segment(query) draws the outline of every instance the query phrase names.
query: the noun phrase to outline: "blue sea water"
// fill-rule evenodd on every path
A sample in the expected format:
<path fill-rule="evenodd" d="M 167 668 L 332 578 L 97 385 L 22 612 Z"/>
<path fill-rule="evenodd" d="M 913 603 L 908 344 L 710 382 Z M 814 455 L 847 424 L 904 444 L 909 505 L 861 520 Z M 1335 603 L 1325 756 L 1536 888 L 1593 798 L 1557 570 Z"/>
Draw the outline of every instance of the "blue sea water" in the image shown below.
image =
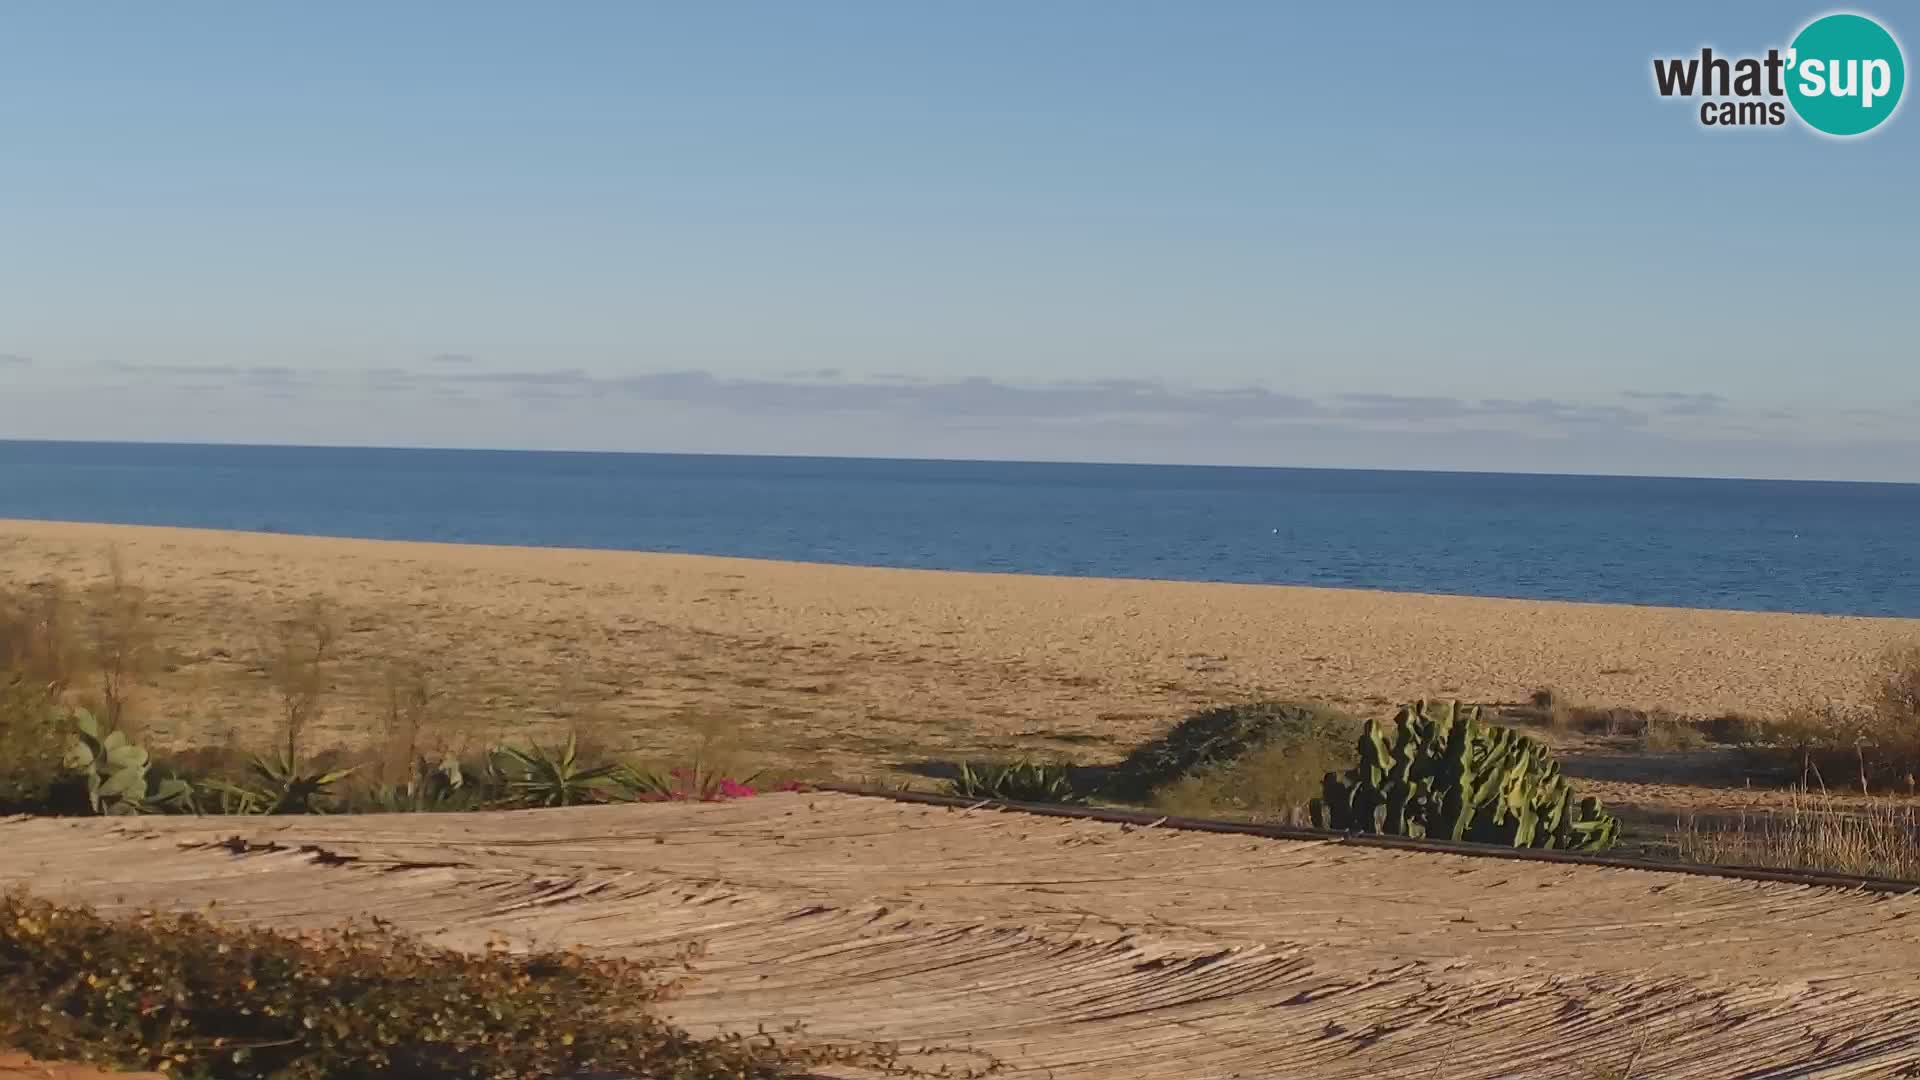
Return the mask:
<path fill-rule="evenodd" d="M 524 452 L 0 442 L 0 517 L 168 525 L 394 539 L 681 552 L 900 567 L 1287 584 L 1756 610 L 1920 617 L 1920 485 L 1249 468 Z"/>

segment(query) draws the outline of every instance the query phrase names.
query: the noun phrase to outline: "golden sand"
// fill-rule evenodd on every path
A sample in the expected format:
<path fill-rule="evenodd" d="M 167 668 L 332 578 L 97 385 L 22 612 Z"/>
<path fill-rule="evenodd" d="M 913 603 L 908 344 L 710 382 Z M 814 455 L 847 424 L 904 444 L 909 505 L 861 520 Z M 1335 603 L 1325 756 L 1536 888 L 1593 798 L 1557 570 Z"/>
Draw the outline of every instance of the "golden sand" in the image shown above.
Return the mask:
<path fill-rule="evenodd" d="M 1016 747 L 1100 759 L 1151 734 L 1197 705 L 1257 698 L 1311 698 L 1370 708 L 1425 695 L 1514 702 L 1547 685 L 1576 701 L 1704 713 L 1772 711 L 1804 701 L 1856 698 L 1872 661 L 1892 643 L 1920 640 L 1920 620 L 1747 613 L 1227 584 L 1065 578 L 850 567 L 647 553 L 426 544 L 156 528 L 0 520 L 0 585 L 60 576 L 77 585 L 103 578 L 112 549 L 151 596 L 167 660 L 138 704 L 149 739 L 160 745 L 263 737 L 276 719 L 266 668 L 276 623 L 317 593 L 335 604 L 343 631 L 335 697 L 318 730 L 321 741 L 364 742 L 378 726 L 387 664 L 396 659 L 429 661 L 451 722 L 479 739 L 573 727 L 638 748 L 673 746 L 704 721 L 733 723 L 750 744 L 797 764 L 876 768 L 890 762 Z"/>

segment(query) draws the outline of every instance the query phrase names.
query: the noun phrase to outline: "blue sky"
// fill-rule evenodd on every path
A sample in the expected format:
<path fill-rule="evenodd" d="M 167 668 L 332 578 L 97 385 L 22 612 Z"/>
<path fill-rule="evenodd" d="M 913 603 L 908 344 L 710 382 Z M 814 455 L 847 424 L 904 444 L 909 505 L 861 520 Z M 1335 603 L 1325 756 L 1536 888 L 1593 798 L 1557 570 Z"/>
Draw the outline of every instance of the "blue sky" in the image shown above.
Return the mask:
<path fill-rule="evenodd" d="M 1764 51 L 1828 8 L 1797 4 L 1352 4 L 1075 2 L 873 3 L 13 4 L 0 18 L 0 437 L 533 447 L 1919 479 L 1919 120 L 1908 106 L 1874 136 L 1841 143 L 1795 128 L 1713 132 L 1650 88 L 1653 56 Z M 1891 5 L 1875 13 L 1914 50 L 1920 18 Z"/>

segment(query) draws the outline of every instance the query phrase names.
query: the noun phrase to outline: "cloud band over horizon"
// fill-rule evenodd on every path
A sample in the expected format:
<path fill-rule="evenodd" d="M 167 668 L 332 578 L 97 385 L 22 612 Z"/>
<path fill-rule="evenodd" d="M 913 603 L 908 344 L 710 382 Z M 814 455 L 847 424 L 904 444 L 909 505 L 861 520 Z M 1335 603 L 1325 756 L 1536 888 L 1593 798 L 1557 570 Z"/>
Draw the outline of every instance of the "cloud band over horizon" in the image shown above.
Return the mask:
<path fill-rule="evenodd" d="M 274 364 L 110 363 L 60 366 L 16 364 L 9 381 L 30 388 L 38 406 L 19 412 L 0 407 L 0 438 L 153 438 L 162 441 L 256 441 L 488 447 L 1146 461 L 1385 468 L 1446 468 L 1920 480 L 1898 468 L 1898 459 L 1920 461 L 1920 444 L 1907 434 L 1912 412 L 1900 407 L 1853 408 L 1830 414 L 1741 404 L 1722 395 L 1681 390 L 1627 389 L 1580 400 L 1550 397 L 1477 397 L 1366 392 L 1303 395 L 1260 386 L 1210 387 L 1135 378 L 1018 381 L 984 376 L 853 375 L 831 368 L 753 376 L 686 370 L 617 373 L 496 367 L 468 354 L 441 354 L 410 364 L 340 370 Z M 147 406 L 137 430 L 89 430 L 70 413 L 84 405 L 93 417 L 118 396 Z M 363 439 L 339 439 L 354 424 L 374 424 Z M 1854 458 L 1880 467 L 1852 468 Z"/>

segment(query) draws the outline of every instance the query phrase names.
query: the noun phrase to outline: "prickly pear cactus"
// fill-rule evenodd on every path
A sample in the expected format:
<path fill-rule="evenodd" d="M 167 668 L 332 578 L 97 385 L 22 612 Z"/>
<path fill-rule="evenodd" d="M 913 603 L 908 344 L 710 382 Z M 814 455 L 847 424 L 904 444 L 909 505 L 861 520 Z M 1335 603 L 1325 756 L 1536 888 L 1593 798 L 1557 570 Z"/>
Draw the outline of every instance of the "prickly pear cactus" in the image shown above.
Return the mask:
<path fill-rule="evenodd" d="M 1323 795 L 1311 805 L 1315 825 L 1338 830 L 1530 847 L 1593 851 L 1608 848 L 1618 839 L 1618 822 L 1592 797 L 1578 800 L 1547 747 L 1510 729 L 1483 723 L 1478 706 L 1422 701 L 1400 708 L 1390 730 L 1376 719 L 1368 722 L 1359 740 L 1359 763 L 1344 775 L 1329 772 L 1323 780 Z"/>
<path fill-rule="evenodd" d="M 149 753 L 129 740 L 123 732 L 103 730 L 97 719 L 87 710 L 76 710 L 72 716 L 73 738 L 68 747 L 65 765 L 85 779 L 90 807 L 96 814 L 125 815 L 181 809 L 191 798 L 191 787 L 184 781 L 172 778 L 149 782 Z"/>

